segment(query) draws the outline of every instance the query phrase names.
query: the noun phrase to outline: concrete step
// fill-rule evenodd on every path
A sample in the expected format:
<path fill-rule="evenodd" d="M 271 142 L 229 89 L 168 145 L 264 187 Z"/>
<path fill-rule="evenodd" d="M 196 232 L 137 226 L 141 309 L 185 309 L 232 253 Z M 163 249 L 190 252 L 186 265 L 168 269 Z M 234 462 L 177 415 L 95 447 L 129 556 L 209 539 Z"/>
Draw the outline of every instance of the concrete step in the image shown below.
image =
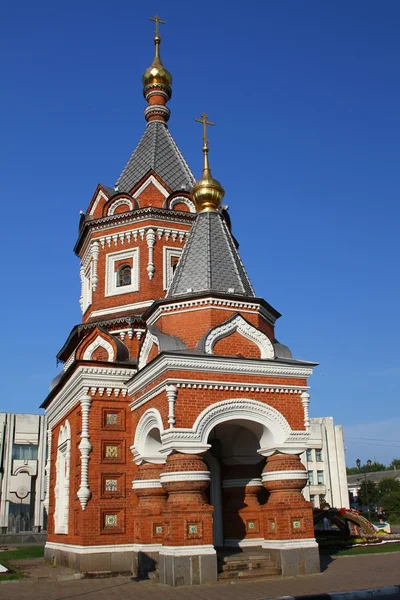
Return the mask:
<path fill-rule="evenodd" d="M 231 579 L 242 579 L 264 577 L 281 576 L 281 570 L 275 566 L 269 566 L 271 567 L 258 568 L 256 569 L 224 571 L 218 574 L 218 579 L 222 580 Z"/>
<path fill-rule="evenodd" d="M 147 573 L 148 579 L 153 580 L 151 581 L 158 582 L 159 580 L 159 570 L 157 569 L 153 571 L 150 571 Z"/>
<path fill-rule="evenodd" d="M 242 570 L 247 570 L 263 568 L 276 567 L 276 563 L 268 559 L 264 560 L 244 561 L 231 561 L 227 563 L 220 565 L 220 569 L 223 571 Z"/>

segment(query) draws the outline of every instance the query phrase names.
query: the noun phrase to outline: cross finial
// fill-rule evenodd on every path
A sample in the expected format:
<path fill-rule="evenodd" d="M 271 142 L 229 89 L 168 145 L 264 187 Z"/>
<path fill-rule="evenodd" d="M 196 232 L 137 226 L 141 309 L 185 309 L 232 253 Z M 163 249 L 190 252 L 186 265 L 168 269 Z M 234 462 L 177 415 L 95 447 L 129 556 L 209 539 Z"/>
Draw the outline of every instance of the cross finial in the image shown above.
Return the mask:
<path fill-rule="evenodd" d="M 155 32 L 156 37 L 159 37 L 159 24 L 166 24 L 166 22 L 162 20 L 161 19 L 158 15 L 153 16 L 155 17 L 150 17 L 149 20 L 151 20 L 155 22 L 156 23 L 156 27 Z"/>
<path fill-rule="evenodd" d="M 215 124 L 216 123 L 206 120 L 208 119 L 208 115 L 207 114 L 203 112 L 200 116 L 201 117 L 200 119 L 196 118 L 194 119 L 195 121 L 203 124 L 203 135 L 202 137 L 204 144 L 205 147 L 208 147 L 207 126 L 208 125 L 214 126 Z"/>

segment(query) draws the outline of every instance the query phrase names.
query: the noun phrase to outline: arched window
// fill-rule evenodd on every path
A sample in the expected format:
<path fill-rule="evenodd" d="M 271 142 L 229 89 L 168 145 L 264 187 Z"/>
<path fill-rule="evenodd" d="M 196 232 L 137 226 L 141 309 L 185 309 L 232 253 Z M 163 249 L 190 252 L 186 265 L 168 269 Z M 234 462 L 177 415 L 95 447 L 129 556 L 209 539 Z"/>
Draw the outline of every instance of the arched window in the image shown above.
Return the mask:
<path fill-rule="evenodd" d="M 117 272 L 117 287 L 131 285 L 131 268 L 130 266 L 125 264 L 120 267 Z"/>

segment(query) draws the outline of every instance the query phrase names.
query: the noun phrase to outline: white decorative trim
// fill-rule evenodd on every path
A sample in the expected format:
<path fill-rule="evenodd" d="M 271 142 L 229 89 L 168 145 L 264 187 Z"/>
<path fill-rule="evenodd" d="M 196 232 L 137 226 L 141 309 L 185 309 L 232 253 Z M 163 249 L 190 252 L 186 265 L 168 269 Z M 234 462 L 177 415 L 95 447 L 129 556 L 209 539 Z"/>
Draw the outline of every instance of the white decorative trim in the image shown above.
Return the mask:
<path fill-rule="evenodd" d="M 233 310 L 251 314 L 260 313 L 270 324 L 275 324 L 276 320 L 275 316 L 258 303 L 245 301 L 223 299 L 210 297 L 205 298 L 188 300 L 181 300 L 158 307 L 154 314 L 148 319 L 148 325 L 153 325 L 160 317 L 181 312 L 192 312 L 195 310 L 203 310 L 215 305 L 221 310 Z"/>
<path fill-rule="evenodd" d="M 115 210 L 120 206 L 127 205 L 129 209 L 129 211 L 133 211 L 133 206 L 132 201 L 128 198 L 120 198 L 113 202 L 110 206 L 108 210 L 108 215 L 111 215 L 110 216 L 115 214 Z"/>
<path fill-rule="evenodd" d="M 152 280 L 155 272 L 154 257 L 154 247 L 156 240 L 156 235 L 154 229 L 148 229 L 146 233 L 146 238 L 148 249 L 148 260 L 147 271 L 149 279 Z"/>
<path fill-rule="evenodd" d="M 315 538 L 300 538 L 302 539 L 284 540 L 264 540 L 262 547 L 266 549 L 288 549 L 311 548 L 319 548 Z"/>
<path fill-rule="evenodd" d="M 91 254 L 93 267 L 92 274 L 92 288 L 93 292 L 96 291 L 98 283 L 98 260 L 100 247 L 98 242 L 96 241 L 95 240 L 91 246 Z"/>
<path fill-rule="evenodd" d="M 237 358 L 221 357 L 212 357 L 186 356 L 182 357 L 163 355 L 143 372 L 136 375 L 134 379 L 129 382 L 129 394 L 132 396 L 136 394 L 151 381 L 159 377 L 169 370 L 174 370 L 194 372 L 220 372 L 244 375 L 248 374 L 262 376 L 294 377 L 307 379 L 312 374 L 314 365 L 307 364 L 299 364 L 295 365 L 282 363 L 276 360 L 270 362 L 253 359 L 248 359 L 242 360 Z"/>
<path fill-rule="evenodd" d="M 96 237 L 93 241 L 100 243 L 102 249 L 107 248 L 116 247 L 134 242 L 136 243 L 139 239 L 143 240 L 147 231 L 154 228 L 154 226 L 148 225 L 133 229 L 116 233 L 111 232 L 104 235 L 104 230 L 115 227 L 115 223 L 108 227 L 105 225 L 101 228 L 103 233 L 100 237 Z M 186 240 L 189 234 L 190 230 L 186 230 L 164 227 L 157 227 L 156 231 L 158 240 L 161 240 L 164 235 L 166 242 L 171 238 L 172 241 L 178 241 L 183 244 Z M 82 260 L 82 264 L 85 268 L 88 258 L 87 252 Z"/>
<path fill-rule="evenodd" d="M 157 337 L 148 330 L 147 331 L 140 351 L 138 363 L 138 370 L 141 370 L 147 364 L 148 358 L 152 349 L 154 344 L 159 348 L 159 341 Z"/>
<path fill-rule="evenodd" d="M 215 328 L 207 335 L 205 342 L 205 352 L 208 354 L 213 354 L 215 344 L 220 340 L 230 335 L 234 332 L 237 332 L 247 339 L 255 344 L 260 349 L 261 359 L 273 359 L 275 356 L 273 345 L 267 336 L 267 335 L 260 331 L 243 319 L 242 315 L 238 315 L 232 319 Z"/>
<path fill-rule="evenodd" d="M 108 199 L 107 197 L 102 190 L 100 190 L 97 196 L 91 209 L 89 214 L 92 215 L 94 214 L 98 204 L 101 198 L 103 198 L 107 203 Z"/>
<path fill-rule="evenodd" d="M 160 454 L 156 454 L 149 455 L 146 448 L 147 437 L 153 429 L 157 429 L 160 433 L 160 438 L 164 431 L 164 428 L 161 416 L 158 410 L 153 408 L 150 408 L 143 414 L 138 423 L 135 432 L 134 442 L 131 448 L 135 463 L 140 464 L 144 461 L 152 463 L 165 463 L 165 457 Z"/>
<path fill-rule="evenodd" d="M 173 272 L 171 262 L 171 258 L 176 258 L 180 259 L 182 253 L 182 249 L 168 246 L 163 246 L 163 289 L 168 290 L 173 278 Z"/>
<path fill-rule="evenodd" d="M 210 471 L 176 471 L 178 472 L 161 473 L 160 478 L 161 484 L 172 482 L 179 482 L 206 481 L 210 481 Z"/>
<path fill-rule="evenodd" d="M 115 355 L 114 350 L 112 344 L 99 335 L 93 341 L 86 349 L 83 356 L 83 360 L 91 360 L 94 351 L 100 347 L 104 348 L 108 353 L 108 361 L 114 361 Z"/>
<path fill-rule="evenodd" d="M 225 539 L 224 540 L 224 546 L 233 547 L 254 547 L 256 546 L 261 547 L 264 541 L 264 538 L 241 539 L 227 538 Z"/>
<path fill-rule="evenodd" d="M 159 544 L 120 544 L 98 545 L 92 545 L 88 546 L 69 544 L 46 541 L 45 548 L 53 550 L 58 550 L 70 552 L 77 554 L 98 554 L 112 552 L 112 553 L 119 552 L 136 552 L 144 549 L 156 552 L 161 550 L 162 546 Z"/>
<path fill-rule="evenodd" d="M 54 532 L 57 534 L 68 534 L 69 508 L 70 469 L 71 441 L 71 428 L 68 420 L 66 420 L 63 426 L 60 427 L 57 446 L 56 472 L 55 499 L 54 524 Z"/>
<path fill-rule="evenodd" d="M 309 430 L 310 423 L 309 414 L 309 408 L 310 396 L 305 390 L 301 395 L 301 399 L 304 411 L 304 424 L 307 431 Z"/>
<path fill-rule="evenodd" d="M 307 475 L 306 471 L 300 470 L 284 470 L 280 471 L 268 472 L 262 474 L 262 482 L 271 481 L 275 481 L 286 480 L 284 481 L 302 479 L 307 480 Z"/>
<path fill-rule="evenodd" d="M 145 489 L 158 488 L 162 488 L 162 486 L 159 479 L 149 479 L 147 480 L 133 480 L 132 483 L 132 489 Z"/>
<path fill-rule="evenodd" d="M 87 393 L 94 390 L 103 390 L 103 392 L 108 389 L 121 390 L 123 396 L 127 394 L 125 382 L 129 379 L 136 373 L 136 368 L 131 368 L 109 367 L 79 366 L 71 375 L 60 390 L 54 397 L 50 404 L 46 409 L 46 414 L 49 427 L 53 428 L 58 423 L 69 413 L 80 400 L 82 393 Z"/>
<path fill-rule="evenodd" d="M 48 427 L 47 432 L 47 458 L 45 468 L 46 485 L 45 498 L 43 503 L 47 513 L 48 513 L 49 509 L 50 499 L 50 479 L 51 457 L 52 435 L 51 427 Z"/>
<path fill-rule="evenodd" d="M 109 315 L 111 314 L 129 311 L 133 311 L 137 309 L 145 308 L 151 306 L 155 300 L 150 300 L 148 301 L 140 302 L 119 306 L 109 308 L 100 310 L 92 311 L 90 314 L 90 318 L 92 318 Z"/>
<path fill-rule="evenodd" d="M 169 410 L 168 417 L 168 423 L 171 429 L 173 428 L 176 420 L 175 415 L 175 403 L 177 398 L 178 392 L 177 387 L 173 385 L 166 385 L 166 393 L 168 401 Z"/>
<path fill-rule="evenodd" d="M 184 204 L 188 207 L 190 212 L 192 213 L 196 213 L 196 208 L 194 204 L 189 198 L 181 196 L 180 196 L 173 198 L 170 202 L 169 208 L 172 210 L 176 204 L 181 203 L 179 204 Z"/>
<path fill-rule="evenodd" d="M 92 400 L 90 396 L 86 395 L 80 399 L 81 407 L 82 422 L 81 433 L 81 441 L 79 445 L 81 465 L 81 478 L 80 487 L 77 494 L 81 504 L 82 510 L 85 510 L 87 504 L 91 496 L 89 485 L 88 472 L 88 468 L 90 457 L 89 457 L 92 447 L 90 443 L 89 426 L 89 413 Z"/>
<path fill-rule="evenodd" d="M 160 555 L 167 556 L 184 556 L 207 555 L 215 555 L 216 551 L 213 545 L 199 545 L 197 546 L 192 545 L 188 546 L 162 546 L 160 551 Z"/>
<path fill-rule="evenodd" d="M 241 478 L 243 479 L 230 479 L 222 480 L 222 488 L 226 488 L 247 487 L 262 487 L 262 483 L 261 478 L 257 478 L 251 479 Z"/>
<path fill-rule="evenodd" d="M 66 371 L 69 367 L 74 361 L 75 360 L 76 350 L 74 350 L 67 360 L 65 362 L 63 366 L 63 371 Z"/>
<path fill-rule="evenodd" d="M 147 187 L 151 184 L 152 184 L 160 191 L 162 195 L 166 198 L 169 196 L 169 192 L 163 187 L 153 175 L 150 175 L 149 177 L 140 187 L 133 195 L 133 198 L 137 200 L 138 198 Z"/>
<path fill-rule="evenodd" d="M 126 250 L 110 253 L 106 255 L 106 283 L 105 296 L 107 297 L 124 294 L 137 291 L 139 290 L 139 247 Z M 131 285 L 119 286 L 117 284 L 117 278 L 118 270 L 115 269 L 115 263 L 119 261 L 132 259 L 131 272 Z M 119 307 L 114 309 L 114 312 L 120 311 Z"/>

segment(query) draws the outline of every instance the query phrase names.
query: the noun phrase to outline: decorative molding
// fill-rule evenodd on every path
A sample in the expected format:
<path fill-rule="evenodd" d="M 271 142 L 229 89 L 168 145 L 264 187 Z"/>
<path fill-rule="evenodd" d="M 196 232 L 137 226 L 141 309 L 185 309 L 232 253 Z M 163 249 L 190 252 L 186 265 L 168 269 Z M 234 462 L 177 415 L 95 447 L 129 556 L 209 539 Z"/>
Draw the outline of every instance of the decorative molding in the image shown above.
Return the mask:
<path fill-rule="evenodd" d="M 73 352 L 65 362 L 63 366 L 63 371 L 66 371 L 69 367 L 74 361 L 75 360 L 76 350 L 73 351 Z"/>
<path fill-rule="evenodd" d="M 234 332 L 237 332 L 247 339 L 255 344 L 260 349 L 261 359 L 273 359 L 275 356 L 273 345 L 267 336 L 243 319 L 241 315 L 236 316 L 221 325 L 216 327 L 210 331 L 205 340 L 204 349 L 207 354 L 213 354 L 215 344 L 220 340 L 230 335 Z"/>
<path fill-rule="evenodd" d="M 301 400 L 303 405 L 304 411 L 304 424 L 307 431 L 309 430 L 310 423 L 309 414 L 309 408 L 310 396 L 305 390 L 301 395 Z"/>
<path fill-rule="evenodd" d="M 58 423 L 69 413 L 80 400 L 83 393 L 93 392 L 93 390 L 119 389 L 124 396 L 127 392 L 125 384 L 137 371 L 132 365 L 131 369 L 112 366 L 108 367 L 79 366 L 71 375 L 67 380 L 64 385 L 54 397 L 49 405 L 46 409 L 46 414 L 49 427 L 53 428 Z"/>
<path fill-rule="evenodd" d="M 161 483 L 159 479 L 151 479 L 147 480 L 140 480 L 136 481 L 136 480 L 132 481 L 132 489 L 141 489 L 156 488 L 160 488 L 162 487 Z"/>
<path fill-rule="evenodd" d="M 154 257 L 154 247 L 156 240 L 156 235 L 154 229 L 148 229 L 146 233 L 146 238 L 148 249 L 148 260 L 147 271 L 149 279 L 152 280 L 155 272 Z"/>
<path fill-rule="evenodd" d="M 222 480 L 222 488 L 248 487 L 262 487 L 262 483 L 261 478 L 248 479 L 244 478 L 230 479 Z"/>
<path fill-rule="evenodd" d="M 202 372 L 224 372 L 225 375 L 230 374 L 265 376 L 272 376 L 307 379 L 312 374 L 314 365 L 306 364 L 289 364 L 281 363 L 276 359 L 270 362 L 253 359 L 246 359 L 212 356 L 205 356 L 201 358 L 198 356 L 177 356 L 164 354 L 156 359 L 153 364 L 148 366 L 146 370 L 137 374 L 134 379 L 129 382 L 128 389 L 130 396 L 136 395 L 144 387 L 169 370 L 188 371 L 192 373 L 197 371 Z"/>
<path fill-rule="evenodd" d="M 90 457 L 90 453 L 92 449 L 90 442 L 89 427 L 89 413 L 92 400 L 90 396 L 86 395 L 80 399 L 82 419 L 81 436 L 81 441 L 78 447 L 81 455 L 81 476 L 80 487 L 77 493 L 82 509 L 84 511 L 91 496 L 89 485 L 88 473 L 88 469 Z"/>
<path fill-rule="evenodd" d="M 166 393 L 168 401 L 169 410 L 168 415 L 168 423 L 171 429 L 173 428 L 176 420 L 175 415 L 175 404 L 177 397 L 178 391 L 176 386 L 172 385 L 166 385 Z"/>
<path fill-rule="evenodd" d="M 94 318 L 121 312 L 132 311 L 143 308 L 147 308 L 153 304 L 154 300 L 150 300 L 148 301 L 140 302 L 119 306 L 109 308 L 100 310 L 92 311 L 90 314 L 90 318 Z"/>
<path fill-rule="evenodd" d="M 49 510 L 50 498 L 50 480 L 51 458 L 52 435 L 52 431 L 51 427 L 48 427 L 47 432 L 47 458 L 45 467 L 46 487 L 45 494 L 45 498 L 43 503 L 48 515 Z"/>
<path fill-rule="evenodd" d="M 141 545 L 135 544 L 120 544 L 98 545 L 90 545 L 86 546 L 53 542 L 47 541 L 45 545 L 46 549 L 66 551 L 67 552 L 72 552 L 76 554 L 96 554 L 122 552 L 134 552 L 139 551 L 143 548 L 149 549 L 158 548 L 154 551 L 158 551 L 162 547 L 158 544 L 145 544 Z"/>
<path fill-rule="evenodd" d="M 283 550 L 288 549 L 311 548 L 319 548 L 315 538 L 300 538 L 302 539 L 284 540 L 273 540 L 269 539 L 263 541 L 262 547 L 266 549 L 279 549 Z"/>
<path fill-rule="evenodd" d="M 274 325 L 277 318 L 258 303 L 209 297 L 199 299 L 187 300 L 181 300 L 158 307 L 154 314 L 148 319 L 148 325 L 153 325 L 162 316 L 166 316 L 180 312 L 191 312 L 195 310 L 202 310 L 207 309 L 211 306 L 217 306 L 220 310 L 239 311 L 242 313 L 260 313 L 270 324 Z"/>
<path fill-rule="evenodd" d="M 177 472 L 161 473 L 160 478 L 161 484 L 173 482 L 181 482 L 204 481 L 210 481 L 211 477 L 209 471 L 175 471 Z"/>
<path fill-rule="evenodd" d="M 307 475 L 306 471 L 300 470 L 284 470 L 280 471 L 268 472 L 262 474 L 262 482 L 271 481 L 290 480 L 307 479 Z"/>
<path fill-rule="evenodd" d="M 146 180 L 138 189 L 133 195 L 133 198 L 136 200 L 149 185 L 152 184 L 160 191 L 162 195 L 166 198 L 169 196 L 169 193 L 164 186 L 162 186 L 156 178 L 152 175 L 150 175 Z"/>
<path fill-rule="evenodd" d="M 133 209 L 133 205 L 132 201 L 128 198 L 120 198 L 112 203 L 109 208 L 108 211 L 108 215 L 113 215 L 115 214 L 115 210 L 120 206 L 127 205 L 130 211 L 134 210 Z"/>
<path fill-rule="evenodd" d="M 225 540 L 224 538 L 224 546 L 231 547 L 253 547 L 258 546 L 258 547 L 262 545 L 264 541 L 264 538 L 241 539 L 226 538 Z"/>
<path fill-rule="evenodd" d="M 102 249 L 109 248 L 113 246 L 117 247 L 126 243 L 129 244 L 133 242 L 137 243 L 139 239 L 143 240 L 148 230 L 154 230 L 154 226 L 148 225 L 136 229 L 132 229 L 128 231 L 123 231 L 116 233 L 112 233 L 95 238 L 95 241 L 99 243 Z M 189 230 L 184 230 L 172 228 L 157 227 L 156 231 L 158 240 L 161 240 L 164 235 L 167 242 L 171 238 L 172 241 L 178 241 L 182 244 L 186 240 L 189 234 Z"/>
<path fill-rule="evenodd" d="M 196 208 L 194 202 L 189 199 L 189 198 L 181 196 L 179 196 L 174 198 L 170 201 L 169 208 L 173 209 L 176 204 L 181 203 L 179 204 L 184 204 L 188 207 L 190 212 L 193 213 L 197 213 Z"/>
<path fill-rule="evenodd" d="M 68 534 L 69 508 L 70 469 L 71 443 L 71 428 L 68 420 L 66 420 L 63 426 L 60 427 L 57 446 L 56 473 L 55 498 L 54 525 L 54 532 L 57 534 Z"/>
<path fill-rule="evenodd" d="M 108 197 L 106 196 L 102 190 L 100 190 L 97 195 L 93 205 L 91 209 L 89 214 L 92 215 L 94 214 L 98 204 L 101 198 L 103 198 L 106 202 L 108 201 Z"/>
<path fill-rule="evenodd" d="M 147 331 L 140 351 L 138 363 L 138 370 L 140 371 L 147 364 L 148 358 L 152 349 L 153 345 L 156 344 L 159 348 L 159 342 L 157 337 L 148 330 Z"/>
<path fill-rule="evenodd" d="M 154 463 L 165 463 L 165 457 L 158 453 L 149 455 L 146 445 L 148 436 L 152 430 L 157 429 L 160 433 L 160 439 L 164 431 L 162 418 L 158 410 L 153 408 L 150 408 L 143 414 L 138 423 L 135 432 L 134 442 L 131 447 L 131 450 L 136 464 L 140 464 L 144 461 Z"/>
<path fill-rule="evenodd" d="M 163 545 L 160 551 L 160 555 L 167 556 L 185 556 L 208 555 L 215 555 L 216 551 L 213 545 L 202 545 L 180 546 L 165 546 Z"/>
<path fill-rule="evenodd" d="M 163 246 L 163 289 L 168 290 L 173 278 L 173 272 L 171 263 L 171 259 L 175 257 L 176 258 L 180 259 L 182 253 L 182 249 L 168 246 Z"/>
<path fill-rule="evenodd" d="M 124 294 L 137 291 L 139 290 L 139 247 L 126 250 L 110 253 L 106 255 L 106 283 L 105 296 L 107 297 Z M 117 274 L 118 272 L 115 267 L 115 263 L 120 261 L 132 259 L 131 272 L 131 285 L 117 286 Z M 115 313 L 121 309 L 117 307 L 113 309 Z"/>
<path fill-rule="evenodd" d="M 99 335 L 93 341 L 86 349 L 83 356 L 83 360 L 90 360 L 95 350 L 101 347 L 105 349 L 108 353 L 108 361 L 113 362 L 115 357 L 114 349 L 112 344 Z"/>

